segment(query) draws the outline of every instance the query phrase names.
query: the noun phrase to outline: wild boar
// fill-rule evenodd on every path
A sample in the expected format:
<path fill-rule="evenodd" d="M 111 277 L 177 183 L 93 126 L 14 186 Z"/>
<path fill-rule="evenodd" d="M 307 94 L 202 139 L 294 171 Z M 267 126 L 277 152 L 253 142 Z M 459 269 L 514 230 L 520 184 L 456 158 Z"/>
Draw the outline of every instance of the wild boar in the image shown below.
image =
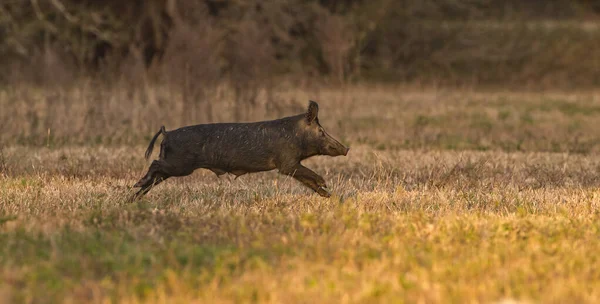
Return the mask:
<path fill-rule="evenodd" d="M 318 104 L 311 100 L 306 113 L 274 120 L 249 123 L 225 123 L 203 124 L 183 127 L 172 131 L 166 131 L 164 126 L 153 136 L 144 156 L 148 159 L 152 153 L 154 144 L 160 134 L 164 135 L 158 160 L 152 162 L 145 176 L 133 186 L 141 188 L 133 198 L 144 195 L 153 187 L 170 177 L 185 176 L 200 168 L 211 170 L 218 176 L 229 173 L 238 177 L 244 174 L 278 169 L 279 173 L 291 176 L 323 197 L 330 197 L 325 181 L 321 176 L 302 165 L 301 161 L 316 155 L 340 156 L 348 154 L 349 148 L 345 146 L 328 134 L 320 124 L 318 117 Z"/>

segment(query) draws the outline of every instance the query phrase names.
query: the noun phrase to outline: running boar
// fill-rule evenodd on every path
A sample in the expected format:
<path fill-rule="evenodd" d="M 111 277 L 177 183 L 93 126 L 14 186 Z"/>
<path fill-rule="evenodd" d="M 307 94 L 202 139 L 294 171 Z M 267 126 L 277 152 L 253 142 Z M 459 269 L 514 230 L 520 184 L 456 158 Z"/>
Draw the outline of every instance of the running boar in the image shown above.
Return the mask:
<path fill-rule="evenodd" d="M 229 173 L 237 177 L 249 173 L 278 169 L 279 173 L 291 176 L 323 197 L 330 197 L 325 181 L 321 176 L 301 164 L 302 160 L 317 155 L 327 155 L 332 156 L 347 155 L 349 149 L 325 132 L 318 119 L 318 104 L 311 100 L 306 113 L 274 120 L 250 123 L 220 123 L 189 126 L 167 132 L 164 126 L 154 135 L 145 154 L 146 159 L 151 155 L 155 141 L 161 133 L 164 137 L 161 146 L 159 159 L 152 162 L 146 175 L 133 186 L 141 188 L 134 197 L 138 197 L 146 193 L 154 186 L 171 177 L 188 175 L 198 168 L 204 168 L 212 171 L 218 176 Z"/>

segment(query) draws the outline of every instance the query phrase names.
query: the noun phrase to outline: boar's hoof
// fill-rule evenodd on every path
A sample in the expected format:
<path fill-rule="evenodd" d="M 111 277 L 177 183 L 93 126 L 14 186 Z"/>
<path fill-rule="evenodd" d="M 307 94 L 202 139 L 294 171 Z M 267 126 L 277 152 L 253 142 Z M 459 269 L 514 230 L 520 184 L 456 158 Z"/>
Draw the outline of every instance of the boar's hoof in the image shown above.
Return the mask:
<path fill-rule="evenodd" d="M 321 196 L 324 197 L 329 198 L 331 195 L 327 190 L 322 187 L 321 187 L 319 188 L 318 188 L 316 192 Z"/>
<path fill-rule="evenodd" d="M 324 179 L 322 178 L 316 180 L 317 185 L 321 188 L 327 188 L 327 186 Z"/>

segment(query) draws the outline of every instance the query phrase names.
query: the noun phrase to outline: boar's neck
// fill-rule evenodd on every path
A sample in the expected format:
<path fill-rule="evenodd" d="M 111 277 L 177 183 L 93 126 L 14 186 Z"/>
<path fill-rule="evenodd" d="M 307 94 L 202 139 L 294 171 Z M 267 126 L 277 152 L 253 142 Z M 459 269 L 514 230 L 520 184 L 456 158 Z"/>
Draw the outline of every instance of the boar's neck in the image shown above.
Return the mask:
<path fill-rule="evenodd" d="M 271 133 L 271 140 L 277 141 L 281 153 L 283 153 L 289 156 L 293 156 L 299 161 L 320 154 L 315 144 L 311 144 L 306 135 L 306 130 L 301 129 L 302 122 L 305 118 L 305 114 L 299 114 L 301 115 L 292 116 L 279 119 L 268 122 L 269 127 L 275 131 Z"/>

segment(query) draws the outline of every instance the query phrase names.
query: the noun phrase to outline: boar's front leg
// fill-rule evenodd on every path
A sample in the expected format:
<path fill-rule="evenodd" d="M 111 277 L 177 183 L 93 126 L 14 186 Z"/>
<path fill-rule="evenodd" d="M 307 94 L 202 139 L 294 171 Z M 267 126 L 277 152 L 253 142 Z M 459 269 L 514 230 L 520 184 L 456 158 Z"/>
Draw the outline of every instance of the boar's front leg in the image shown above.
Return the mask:
<path fill-rule="evenodd" d="M 331 197 L 330 193 L 325 190 L 326 184 L 323 178 L 313 171 L 299 164 L 289 167 L 280 169 L 280 173 L 285 174 L 291 176 L 323 197 Z"/>

